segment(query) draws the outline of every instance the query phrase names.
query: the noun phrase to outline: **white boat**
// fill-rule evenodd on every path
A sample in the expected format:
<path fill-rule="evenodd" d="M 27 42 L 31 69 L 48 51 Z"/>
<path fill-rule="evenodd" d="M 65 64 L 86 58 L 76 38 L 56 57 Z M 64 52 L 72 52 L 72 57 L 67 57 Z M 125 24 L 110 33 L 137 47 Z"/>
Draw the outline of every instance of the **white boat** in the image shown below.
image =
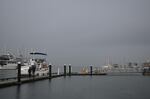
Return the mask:
<path fill-rule="evenodd" d="M 28 63 L 28 65 L 22 66 L 21 67 L 21 74 L 23 75 L 27 75 L 30 73 L 28 71 L 31 66 L 32 69 L 33 61 L 35 66 L 36 66 L 35 75 L 43 75 L 47 73 L 48 73 L 48 64 L 45 57 L 41 57 L 43 56 L 47 56 L 48 55 L 44 53 L 34 52 L 35 53 L 30 53 L 30 54 L 32 57 Z"/>
<path fill-rule="evenodd" d="M 21 62 L 21 66 L 23 66 L 27 65 L 27 62 L 25 58 L 24 59 L 22 55 L 21 55 L 18 57 L 16 57 L 16 56 L 9 53 L 7 54 L 0 55 L 0 69 L 17 69 L 18 63 L 19 62 Z"/>
<path fill-rule="evenodd" d="M 17 63 L 18 61 L 16 60 L 18 59 L 13 56 L 14 55 L 8 54 L 3 54 L 5 55 L 1 55 L 0 58 L 0 69 L 16 69 L 17 67 Z"/>

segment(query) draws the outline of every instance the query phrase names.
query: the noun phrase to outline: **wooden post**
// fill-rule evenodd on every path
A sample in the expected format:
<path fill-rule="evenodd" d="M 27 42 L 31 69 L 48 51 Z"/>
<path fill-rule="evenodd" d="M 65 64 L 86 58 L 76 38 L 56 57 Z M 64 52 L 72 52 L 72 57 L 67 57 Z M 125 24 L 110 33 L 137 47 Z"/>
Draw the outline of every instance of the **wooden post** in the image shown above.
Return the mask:
<path fill-rule="evenodd" d="M 66 76 L 66 65 L 64 63 L 64 76 Z"/>
<path fill-rule="evenodd" d="M 49 64 L 49 78 L 53 77 L 52 76 L 52 66 L 53 65 Z"/>
<path fill-rule="evenodd" d="M 94 74 L 93 73 L 93 69 L 91 65 L 90 67 L 90 75 Z"/>
<path fill-rule="evenodd" d="M 69 65 L 69 76 L 71 76 L 71 65 Z"/>
<path fill-rule="evenodd" d="M 18 62 L 18 73 L 17 78 L 19 84 L 21 81 L 21 62 Z"/>

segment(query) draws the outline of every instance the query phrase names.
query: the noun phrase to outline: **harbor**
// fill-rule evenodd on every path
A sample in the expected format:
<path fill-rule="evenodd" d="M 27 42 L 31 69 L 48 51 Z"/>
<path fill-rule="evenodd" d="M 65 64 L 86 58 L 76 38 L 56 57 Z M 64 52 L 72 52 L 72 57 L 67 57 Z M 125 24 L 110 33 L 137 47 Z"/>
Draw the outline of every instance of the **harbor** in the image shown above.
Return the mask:
<path fill-rule="evenodd" d="M 0 99 L 150 99 L 150 0 L 0 0 Z"/>
<path fill-rule="evenodd" d="M 72 68 L 71 66 L 67 67 L 69 68 L 68 70 L 65 64 L 63 68 L 64 71 L 62 72 L 61 73 L 59 67 L 57 71 L 58 72 L 52 71 L 53 69 L 52 70 L 52 65 L 49 65 L 49 67 L 48 71 L 36 71 L 36 74 L 34 75 L 29 76 L 29 74 L 24 75 L 22 74 L 21 73 L 21 64 L 18 64 L 19 69 L 18 67 L 17 71 L 19 72 L 14 71 L 18 74 L 15 75 L 18 77 L 10 77 L 0 78 L 0 87 L 5 87 L 13 85 L 16 85 L 28 82 L 32 82 L 45 79 L 50 79 L 63 76 L 79 76 L 92 75 L 90 76 L 95 75 L 106 75 L 106 73 L 102 72 L 104 73 L 100 72 L 102 73 L 95 73 L 92 71 L 92 67 L 90 67 L 90 71 L 85 73 L 86 72 L 72 72 Z"/>
<path fill-rule="evenodd" d="M 4 72 L 2 76 L 2 73 L 0 77 L 0 87 L 6 87 L 10 86 L 23 84 L 25 83 L 38 81 L 48 79 L 52 79 L 57 77 L 76 76 L 142 76 L 143 70 L 142 68 L 136 69 L 132 68 L 128 68 L 125 70 L 117 68 L 108 68 L 106 69 L 98 67 L 91 66 L 87 67 L 80 67 L 68 65 L 69 66 L 65 65 L 61 67 L 54 66 L 50 64 L 46 70 L 36 70 L 35 74 L 32 75 L 28 73 L 25 75 L 21 73 L 21 68 L 22 68 L 21 64 L 18 64 L 18 69 L 12 70 L 0 70 L 1 73 Z M 10 73 L 12 74 L 8 75 L 6 75 Z M 3 76 L 4 74 L 6 76 Z"/>
<path fill-rule="evenodd" d="M 142 66 L 138 65 L 139 64 L 132 62 L 134 63 L 129 62 L 128 64 L 124 65 L 114 64 L 110 64 L 108 59 L 108 64 L 104 66 L 91 66 L 93 65 L 87 66 L 73 66 L 70 64 L 66 65 L 65 63 L 63 66 L 56 66 L 52 64 L 48 64 L 47 59 L 45 58 L 47 55 L 46 53 L 36 52 L 30 52 L 31 57 L 25 61 L 24 60 L 23 58 L 16 58 L 12 55 L 11 54 L 1 55 L 0 58 L 0 67 L 1 65 L 0 72 L 0 88 L 12 86 L 17 85 L 17 86 L 25 83 L 34 82 L 47 79 L 51 79 L 59 77 L 63 77 L 70 76 L 68 77 L 75 76 L 135 76 L 148 75 L 145 73 L 148 73 L 150 67 L 149 62 L 142 63 Z M 13 66 L 12 64 L 13 62 Z"/>
<path fill-rule="evenodd" d="M 0 96 L 1 96 L 6 99 L 30 99 L 34 98 L 39 99 L 46 98 L 59 99 L 57 98 L 68 99 L 70 98 L 75 99 L 80 99 L 78 98 L 87 99 L 95 99 L 104 98 L 111 99 L 111 97 L 117 98 L 117 99 L 121 98 L 123 99 L 134 98 L 139 99 L 143 98 L 145 99 L 149 99 L 149 92 L 147 91 L 149 88 L 149 83 L 150 81 L 149 76 L 143 76 L 141 70 L 131 68 L 126 70 L 118 69 L 114 69 L 114 67 L 111 71 L 110 67 L 108 70 L 100 70 L 100 68 L 92 66 L 83 67 L 79 66 L 80 67 L 68 65 L 66 64 L 61 67 L 58 67 L 51 64 L 49 64 L 48 68 L 48 72 L 40 72 L 43 74 L 39 75 L 33 75 L 29 77 L 29 74 L 25 75 L 21 75 L 21 68 L 12 71 L 16 71 L 10 74 L 12 75 L 16 74 L 16 77 L 14 77 L 6 78 L 10 75 L 2 79 L 2 77 L 1 76 L 0 83 Z M 21 67 L 20 63 L 17 67 Z M 6 70 L 10 72 L 12 70 Z M 6 92 L 7 90 L 7 94 L 6 96 Z M 35 94 L 37 95 L 32 95 Z"/>
<path fill-rule="evenodd" d="M 23 58 L 16 58 L 10 54 L 0 56 L 0 67 L 1 65 L 0 72 L 0 88 L 7 87 L 15 85 L 20 85 L 26 83 L 38 81 L 47 79 L 51 79 L 59 77 L 63 77 L 70 76 L 68 77 L 75 76 L 135 76 L 148 75 L 150 68 L 150 62 L 148 61 L 139 65 L 138 63 L 132 62 L 134 63 L 129 62 L 129 63 L 124 65 L 114 64 L 110 64 L 108 59 L 108 64 L 107 64 L 103 66 L 92 66 L 94 65 L 86 66 L 73 66 L 70 64 L 67 65 L 65 64 L 61 66 L 56 66 L 52 64 L 48 64 L 47 59 L 45 58 L 47 55 L 46 53 L 36 52 L 30 52 L 31 57 L 29 59 L 25 59 L 29 61 L 24 61 Z M 13 66 L 12 64 L 13 62 Z"/>

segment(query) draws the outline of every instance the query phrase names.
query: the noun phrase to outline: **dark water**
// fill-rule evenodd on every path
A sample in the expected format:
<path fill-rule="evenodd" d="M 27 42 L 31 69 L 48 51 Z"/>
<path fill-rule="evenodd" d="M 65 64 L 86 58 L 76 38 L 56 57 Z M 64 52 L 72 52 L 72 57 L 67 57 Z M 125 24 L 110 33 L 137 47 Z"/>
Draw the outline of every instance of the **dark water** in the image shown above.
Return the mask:
<path fill-rule="evenodd" d="M 1 99 L 150 99 L 150 77 L 148 76 L 91 76 L 73 76 L 71 77 L 65 77 L 55 78 L 51 80 L 47 80 L 39 81 L 31 83 L 24 84 L 20 86 L 14 86 L 0 89 L 0 95 Z"/>
<path fill-rule="evenodd" d="M 0 79 L 4 78 L 8 78 L 17 77 L 17 70 L 0 70 Z"/>

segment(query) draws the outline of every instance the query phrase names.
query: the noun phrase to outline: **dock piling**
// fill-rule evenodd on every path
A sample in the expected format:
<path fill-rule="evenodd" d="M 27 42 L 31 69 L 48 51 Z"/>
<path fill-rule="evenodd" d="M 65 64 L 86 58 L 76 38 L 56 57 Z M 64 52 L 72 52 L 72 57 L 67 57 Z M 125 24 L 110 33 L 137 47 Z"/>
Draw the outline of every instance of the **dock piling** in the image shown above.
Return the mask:
<path fill-rule="evenodd" d="M 21 64 L 22 63 L 18 62 L 18 73 L 17 77 L 18 83 L 21 83 Z"/>
<path fill-rule="evenodd" d="M 64 63 L 64 76 L 66 76 L 66 65 Z"/>
<path fill-rule="evenodd" d="M 90 75 L 93 75 L 93 68 L 94 67 L 90 66 Z"/>
<path fill-rule="evenodd" d="M 49 78 L 53 77 L 52 76 L 52 66 L 53 65 L 49 64 Z"/>
<path fill-rule="evenodd" d="M 69 76 L 71 76 L 71 64 L 69 64 Z"/>

